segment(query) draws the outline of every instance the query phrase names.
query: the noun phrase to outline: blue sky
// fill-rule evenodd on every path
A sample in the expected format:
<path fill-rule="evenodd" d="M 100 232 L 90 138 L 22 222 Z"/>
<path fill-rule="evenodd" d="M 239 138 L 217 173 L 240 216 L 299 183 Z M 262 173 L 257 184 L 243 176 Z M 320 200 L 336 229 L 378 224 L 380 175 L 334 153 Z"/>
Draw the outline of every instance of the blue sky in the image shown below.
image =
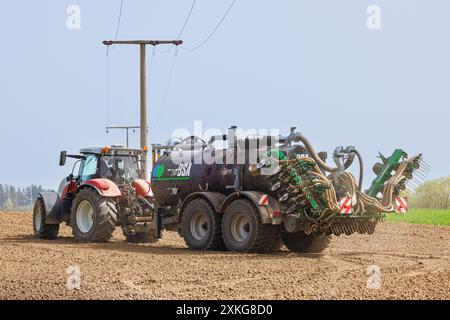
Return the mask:
<path fill-rule="evenodd" d="M 173 53 L 149 55 L 153 62 L 149 83 L 149 141 L 164 142 L 176 128 L 193 129 L 194 120 L 202 120 L 204 127 L 224 130 L 231 124 L 246 128 L 277 128 L 287 134 L 290 126 L 296 126 L 312 141 L 316 149 L 332 151 L 336 145 L 355 145 L 362 152 L 366 165 L 366 186 L 373 177 L 370 170 L 378 151 L 389 153 L 399 146 L 411 154 L 422 152 L 432 167 L 431 179 L 449 174 L 450 148 L 448 129 L 450 114 L 450 44 L 448 40 L 450 3 L 446 1 L 402 0 L 393 1 L 375 0 L 316 1 L 282 0 L 237 0 L 225 22 L 204 47 L 194 51 L 180 50 L 175 58 L 174 72 L 165 108 L 161 111 Z M 0 162 L 0 182 L 22 186 L 33 183 L 55 188 L 70 168 L 58 168 L 59 150 L 75 152 L 81 147 L 111 143 L 124 143 L 124 134 L 120 132 L 105 134 L 106 117 L 106 50 L 101 40 L 114 38 L 120 0 L 25 1 L 25 0 L 3 2 L 0 14 L 0 129 L 3 153 Z M 192 3 L 188 0 L 125 0 L 119 39 L 152 38 L 164 39 L 177 37 Z M 139 120 L 139 90 L 138 47 L 117 47 L 110 56 L 109 125 L 136 125 Z M 194 46 L 204 39 L 219 21 L 231 0 L 198 0 L 182 38 L 187 46 Z M 66 8 L 73 3 L 81 8 L 81 30 L 68 30 Z M 366 9 L 370 4 L 381 7 L 381 30 L 368 30 Z M 138 146 L 137 133 L 131 135 L 132 145 Z"/>

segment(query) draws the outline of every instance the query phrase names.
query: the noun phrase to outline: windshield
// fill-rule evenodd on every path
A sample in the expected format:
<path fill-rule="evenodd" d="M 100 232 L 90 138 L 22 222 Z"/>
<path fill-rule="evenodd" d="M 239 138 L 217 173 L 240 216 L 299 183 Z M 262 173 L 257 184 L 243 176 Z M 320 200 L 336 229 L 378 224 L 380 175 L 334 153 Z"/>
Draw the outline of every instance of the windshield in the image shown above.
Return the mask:
<path fill-rule="evenodd" d="M 80 177 L 82 181 L 86 181 L 95 178 L 96 174 L 97 166 L 97 157 L 94 155 L 88 155 L 80 167 Z"/>
<path fill-rule="evenodd" d="M 115 155 L 111 156 L 107 155 L 101 156 L 99 170 L 100 168 L 100 176 L 111 180 L 120 185 L 128 183 L 134 180 L 139 178 L 139 170 L 138 161 L 137 157 L 129 156 L 125 156 Z"/>

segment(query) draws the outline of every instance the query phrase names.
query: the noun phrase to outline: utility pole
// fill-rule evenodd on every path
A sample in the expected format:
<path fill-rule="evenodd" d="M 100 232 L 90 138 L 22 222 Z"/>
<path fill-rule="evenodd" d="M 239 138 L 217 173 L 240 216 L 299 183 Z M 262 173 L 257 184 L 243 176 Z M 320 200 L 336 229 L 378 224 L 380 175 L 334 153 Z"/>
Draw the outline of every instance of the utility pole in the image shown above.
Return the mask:
<path fill-rule="evenodd" d="M 108 126 L 107 128 L 106 126 L 107 133 L 109 130 L 116 129 L 121 129 L 126 131 L 126 147 L 129 148 L 129 130 L 132 129 L 139 129 L 142 127 L 138 126 Z"/>
<path fill-rule="evenodd" d="M 126 41 L 103 41 L 103 44 L 108 46 L 113 45 L 140 45 L 140 146 L 143 151 L 142 162 L 142 178 L 146 180 L 148 176 L 147 167 L 147 153 L 148 149 L 147 138 L 147 104 L 146 81 L 146 46 L 149 45 L 155 46 L 160 45 L 180 45 L 184 42 L 180 40 L 130 40 Z"/>

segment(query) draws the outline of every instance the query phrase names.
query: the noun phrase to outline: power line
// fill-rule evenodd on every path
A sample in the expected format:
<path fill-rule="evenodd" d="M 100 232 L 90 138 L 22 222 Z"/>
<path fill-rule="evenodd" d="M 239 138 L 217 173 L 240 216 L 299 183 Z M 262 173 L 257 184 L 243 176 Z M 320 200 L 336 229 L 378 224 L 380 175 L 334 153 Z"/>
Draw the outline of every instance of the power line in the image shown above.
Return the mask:
<path fill-rule="evenodd" d="M 110 126 L 109 125 L 109 117 L 110 99 L 110 64 L 109 51 L 109 47 L 107 47 L 106 50 L 106 127 Z M 108 130 L 106 130 L 106 144 L 108 144 Z"/>
<path fill-rule="evenodd" d="M 157 118 L 155 125 L 156 128 L 164 111 L 167 100 L 174 69 L 175 61 L 177 55 L 177 51 L 175 51 L 171 66 L 169 73 L 169 76 L 161 109 Z M 184 50 L 195 50 L 203 46 L 215 33 L 220 27 L 224 21 L 231 10 L 236 0 L 232 0 L 232 2 L 219 22 L 209 35 L 198 45 L 192 48 L 188 48 L 181 46 Z M 191 7 L 186 19 L 180 32 L 177 38 L 177 41 L 181 37 L 190 18 L 193 10 L 197 0 L 194 0 Z M 168 53 L 174 46 L 165 51 L 158 50 L 162 53 Z"/>
<path fill-rule="evenodd" d="M 124 0 L 121 0 L 120 8 L 119 13 L 117 24 L 115 36 L 114 41 L 116 41 L 117 40 L 120 28 L 120 26 L 122 14 Z M 114 49 L 115 45 L 112 46 L 111 53 Z"/>
<path fill-rule="evenodd" d="M 150 60 L 150 63 L 147 78 L 147 90 L 149 90 L 149 84 L 151 77 L 153 73 L 153 64 L 155 59 L 156 53 L 156 46 L 153 46 L 152 52 L 152 56 Z"/>
<path fill-rule="evenodd" d="M 110 51 L 109 46 L 107 46 L 106 51 L 106 129 L 106 142 L 108 145 L 108 135 L 109 131 L 108 129 L 109 125 L 110 93 L 110 52 L 114 51 L 115 45 L 114 43 Z M 124 0 L 121 0 L 119 13 L 118 18 L 115 35 L 115 41 L 117 40 L 120 28 L 121 19 L 122 15 Z"/>
<path fill-rule="evenodd" d="M 148 73 L 146 78 L 147 82 L 146 83 L 147 91 L 150 91 L 150 87 L 151 79 L 152 76 L 154 71 L 153 69 L 154 61 L 156 57 L 156 47 L 158 46 L 153 46 L 152 51 L 152 52 L 148 69 Z M 149 129 L 149 128 L 147 125 L 147 133 Z"/>
<path fill-rule="evenodd" d="M 194 8 L 197 1 L 198 0 L 193 0 L 193 2 L 190 9 L 188 14 L 182 27 L 177 37 L 177 40 L 179 40 L 185 29 L 187 25 L 192 13 Z M 159 52 L 164 54 L 167 53 L 172 50 L 174 46 L 171 46 L 170 48 L 164 51 L 159 49 L 158 47 L 158 50 Z"/>
<path fill-rule="evenodd" d="M 185 21 L 181 30 L 178 35 L 177 40 L 179 40 L 179 39 L 183 33 L 188 22 L 190 18 L 197 0 L 194 0 L 191 7 L 187 17 Z"/>
<path fill-rule="evenodd" d="M 155 126 L 157 129 L 157 126 L 164 111 L 167 100 L 170 87 L 173 75 L 176 57 L 178 53 L 176 48 L 172 61 L 169 73 L 169 76 L 164 96 L 162 105 L 156 121 Z M 192 14 L 194 8 L 196 4 L 197 0 L 193 0 L 192 4 L 184 23 L 177 37 L 177 40 L 179 40 L 185 29 L 187 25 Z M 168 50 L 163 51 L 158 48 L 157 49 L 159 52 L 164 54 L 170 52 L 174 47 L 175 46 L 171 46 Z"/>
<path fill-rule="evenodd" d="M 213 30 L 201 43 L 194 47 L 190 48 L 189 48 L 182 46 L 181 47 L 186 50 L 195 50 L 201 47 L 212 37 L 222 24 L 227 16 L 228 14 L 231 10 L 236 0 L 233 0 L 222 18 Z"/>
<path fill-rule="evenodd" d="M 177 55 L 177 48 L 176 50 L 173 57 L 170 69 L 169 74 L 168 82 L 167 83 L 165 92 L 161 109 L 158 115 L 155 125 L 156 128 L 158 124 L 164 111 L 167 100 L 170 87 L 172 79 L 175 63 L 175 62 Z"/>

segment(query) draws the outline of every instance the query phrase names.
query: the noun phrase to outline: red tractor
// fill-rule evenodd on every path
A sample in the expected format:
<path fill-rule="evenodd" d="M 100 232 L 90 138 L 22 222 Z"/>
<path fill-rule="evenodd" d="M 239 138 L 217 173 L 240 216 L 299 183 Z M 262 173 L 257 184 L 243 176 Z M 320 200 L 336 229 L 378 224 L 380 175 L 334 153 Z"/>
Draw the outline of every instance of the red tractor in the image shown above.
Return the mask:
<path fill-rule="evenodd" d="M 109 241 L 116 227 L 120 226 L 128 242 L 155 242 L 160 236 L 153 201 L 153 195 L 150 188 L 150 182 L 141 178 L 140 161 L 142 150 L 138 149 L 129 149 L 118 146 L 99 148 L 87 148 L 80 150 L 80 154 L 74 155 L 69 155 L 63 150 L 60 156 L 60 165 L 64 166 L 67 158 L 72 158 L 77 160 L 74 165 L 71 174 L 61 182 L 58 192 L 44 192 L 40 193 L 34 205 L 33 216 L 34 235 L 40 238 L 53 239 L 57 237 L 60 223 L 64 222 L 72 228 L 75 238 L 83 242 L 105 242 Z"/>

